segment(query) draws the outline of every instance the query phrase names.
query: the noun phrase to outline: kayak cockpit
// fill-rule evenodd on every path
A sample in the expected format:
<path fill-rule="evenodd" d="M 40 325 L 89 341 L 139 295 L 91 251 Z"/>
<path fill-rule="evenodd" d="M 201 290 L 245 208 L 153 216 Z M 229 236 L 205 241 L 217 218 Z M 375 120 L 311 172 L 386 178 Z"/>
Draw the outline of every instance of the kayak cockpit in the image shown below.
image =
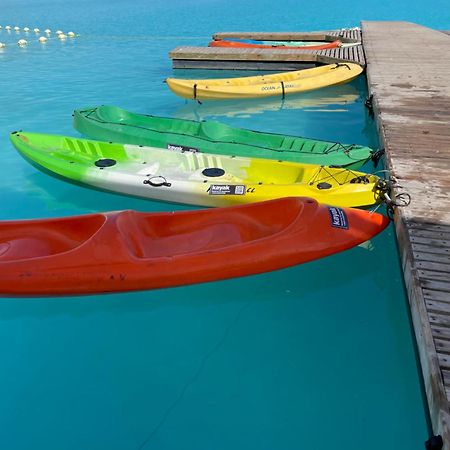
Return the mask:
<path fill-rule="evenodd" d="M 32 259 L 46 257 L 70 251 L 81 245 L 94 235 L 101 227 L 106 222 L 106 216 L 99 214 L 87 217 L 71 218 L 64 218 L 55 220 L 48 219 L 32 223 L 8 221 L 0 225 L 0 262 L 8 262 Z"/>
<path fill-rule="evenodd" d="M 303 203 L 292 198 L 280 203 L 276 211 L 267 211 L 255 204 L 255 208 L 250 208 L 225 211 L 219 214 L 198 213 L 194 214 L 160 215 L 149 216 L 145 214 L 128 211 L 117 217 L 116 226 L 124 242 L 133 256 L 140 258 L 169 258 L 177 256 L 190 256 L 206 252 L 214 252 L 237 245 L 244 245 L 252 242 L 270 237 L 282 231 L 294 222 L 304 207 Z"/>

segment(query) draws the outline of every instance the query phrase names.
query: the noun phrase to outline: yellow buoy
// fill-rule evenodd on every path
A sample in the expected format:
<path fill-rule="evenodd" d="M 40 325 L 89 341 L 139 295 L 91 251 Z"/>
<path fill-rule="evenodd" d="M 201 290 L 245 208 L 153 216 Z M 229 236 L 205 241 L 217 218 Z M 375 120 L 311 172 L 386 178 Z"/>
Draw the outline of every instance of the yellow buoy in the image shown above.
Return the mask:
<path fill-rule="evenodd" d="M 42 43 L 45 43 L 47 40 L 47 38 L 43 36 L 39 37 L 38 41 Z"/>
<path fill-rule="evenodd" d="M 67 36 L 65 34 L 61 33 L 62 34 L 58 34 L 58 38 L 61 40 L 65 40 Z"/>

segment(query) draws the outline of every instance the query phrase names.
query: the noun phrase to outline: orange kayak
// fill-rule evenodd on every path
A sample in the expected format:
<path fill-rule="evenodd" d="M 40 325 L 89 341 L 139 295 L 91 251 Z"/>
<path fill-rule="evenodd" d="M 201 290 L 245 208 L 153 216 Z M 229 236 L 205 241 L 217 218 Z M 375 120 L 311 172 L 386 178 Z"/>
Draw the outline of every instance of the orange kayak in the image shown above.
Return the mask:
<path fill-rule="evenodd" d="M 43 296 L 88 294 L 152 289 L 210 281 L 266 272 L 306 262 L 345 250 L 368 240 L 385 228 L 390 220 L 381 215 L 362 210 L 325 206 L 309 198 L 289 197 L 260 203 L 212 209 L 172 212 L 146 213 L 129 210 L 60 218 L 0 222 L 0 294 L 4 296 Z"/>
<path fill-rule="evenodd" d="M 323 44 L 318 45 L 298 46 L 276 45 L 259 44 L 242 42 L 225 40 L 217 40 L 209 42 L 208 46 L 213 47 L 241 48 L 254 48 L 281 49 L 292 49 L 301 51 L 308 50 L 322 50 L 336 48 L 341 46 L 342 44 L 340 40 L 337 40 Z"/>

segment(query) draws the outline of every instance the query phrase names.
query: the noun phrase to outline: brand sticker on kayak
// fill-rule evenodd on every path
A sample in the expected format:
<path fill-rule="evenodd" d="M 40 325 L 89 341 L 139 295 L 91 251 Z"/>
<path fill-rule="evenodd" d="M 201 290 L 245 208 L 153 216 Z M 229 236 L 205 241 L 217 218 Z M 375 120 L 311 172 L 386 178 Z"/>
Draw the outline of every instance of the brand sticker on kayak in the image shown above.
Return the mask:
<path fill-rule="evenodd" d="M 199 152 L 199 149 L 187 146 L 172 144 L 167 143 L 167 149 L 172 151 L 187 152 L 191 152 L 195 153 Z"/>
<path fill-rule="evenodd" d="M 226 184 L 228 185 L 210 185 L 209 189 L 208 190 L 209 195 L 245 195 L 246 191 L 246 185 L 232 185 Z"/>
<path fill-rule="evenodd" d="M 348 224 L 348 220 L 346 215 L 343 209 L 334 207 L 328 207 L 329 212 L 331 220 L 331 226 L 337 228 L 347 229 L 349 228 Z"/>

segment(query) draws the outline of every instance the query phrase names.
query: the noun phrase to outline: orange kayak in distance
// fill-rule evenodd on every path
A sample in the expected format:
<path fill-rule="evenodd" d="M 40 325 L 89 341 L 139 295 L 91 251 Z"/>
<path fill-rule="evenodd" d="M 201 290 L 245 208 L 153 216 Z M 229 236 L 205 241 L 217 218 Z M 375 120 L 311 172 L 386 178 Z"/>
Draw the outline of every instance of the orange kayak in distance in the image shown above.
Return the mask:
<path fill-rule="evenodd" d="M 388 225 L 389 219 L 380 214 L 358 209 L 332 207 L 320 204 L 311 198 L 289 197 L 270 201 L 222 208 L 173 212 L 144 213 L 129 210 L 59 218 L 0 222 L 0 295 L 5 296 L 42 296 L 73 295 L 144 290 L 211 281 L 265 272 L 307 262 L 348 249 L 370 239 Z"/>
<path fill-rule="evenodd" d="M 336 48 L 340 47 L 342 44 L 340 40 L 337 40 L 323 44 L 316 45 L 300 46 L 277 45 L 259 44 L 225 40 L 217 40 L 209 42 L 208 46 L 213 47 L 241 48 L 281 49 L 290 49 L 302 51 L 303 50 L 322 50 Z"/>

